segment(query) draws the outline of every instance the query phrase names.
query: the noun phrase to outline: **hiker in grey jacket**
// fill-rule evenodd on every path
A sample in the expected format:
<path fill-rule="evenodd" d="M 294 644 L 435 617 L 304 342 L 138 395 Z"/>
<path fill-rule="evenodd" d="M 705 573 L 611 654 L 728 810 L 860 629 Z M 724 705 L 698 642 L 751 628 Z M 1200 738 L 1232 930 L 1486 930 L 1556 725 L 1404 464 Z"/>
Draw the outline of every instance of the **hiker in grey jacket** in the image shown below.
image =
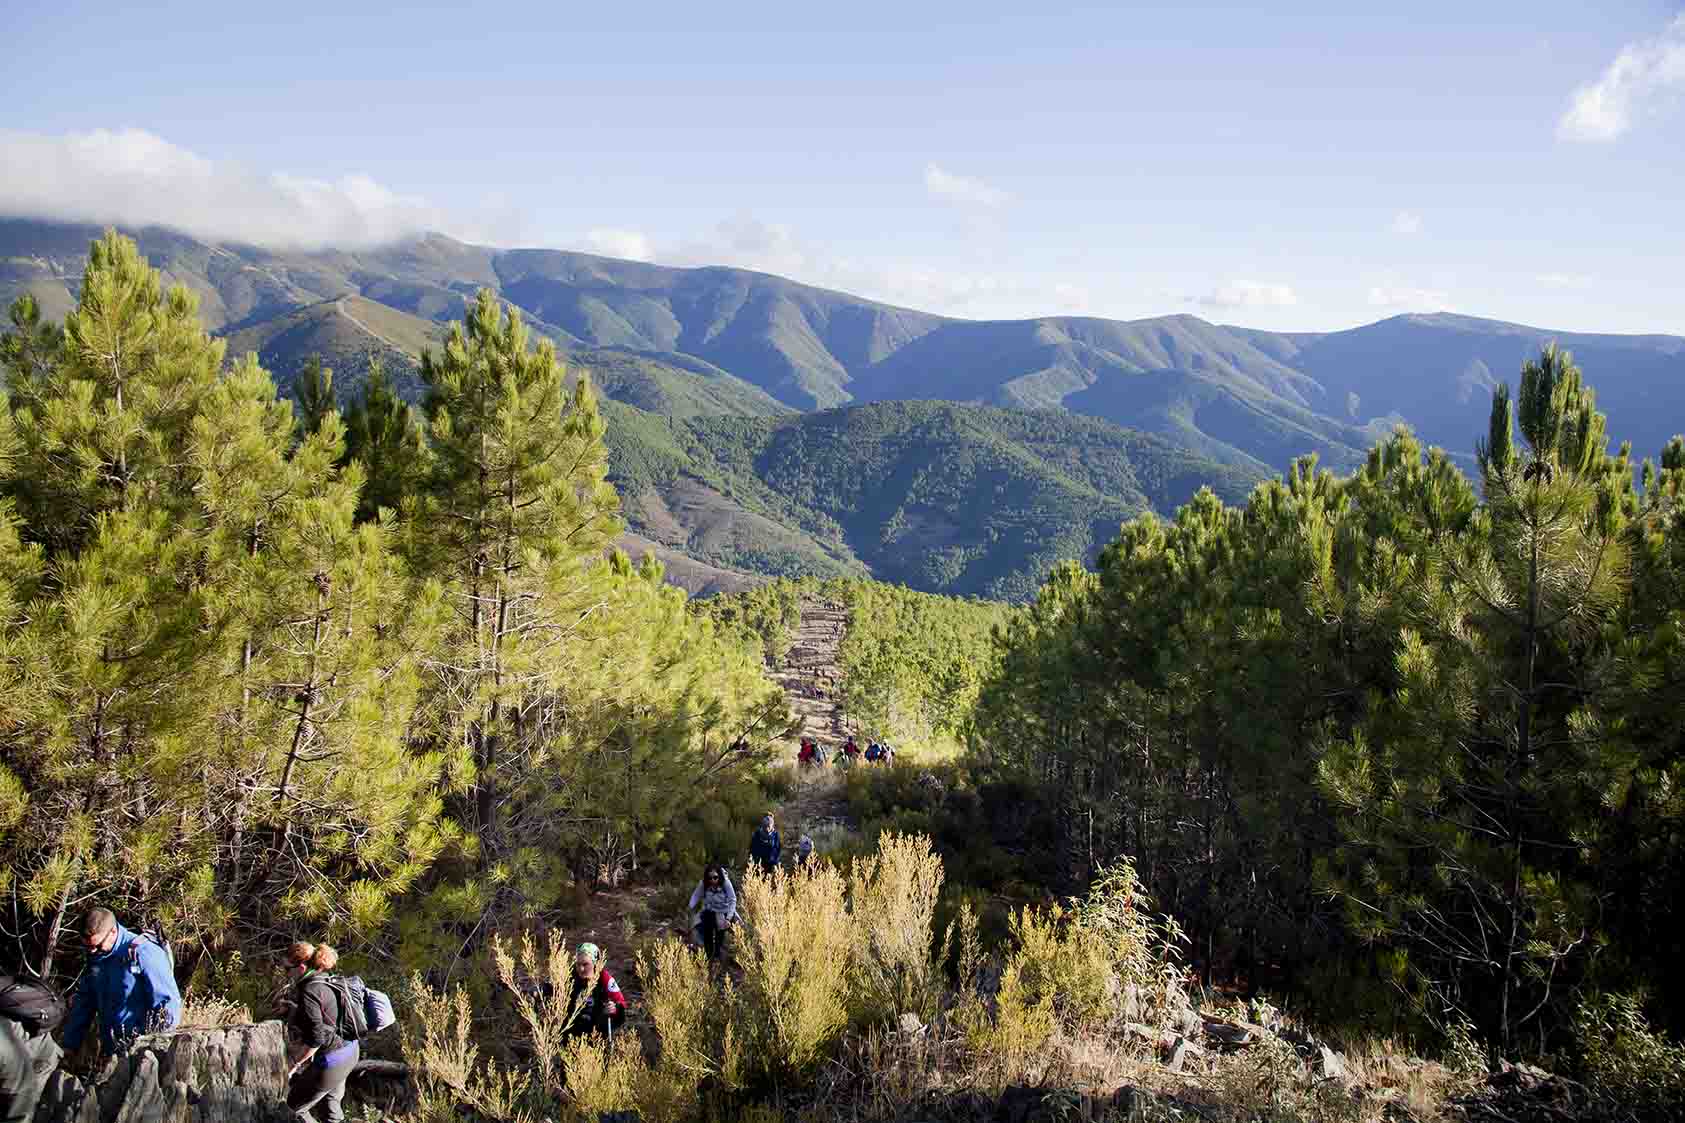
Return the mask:
<path fill-rule="evenodd" d="M 0 1014 L 0 1123 L 30 1123 L 43 1089 L 61 1059 L 61 1050 L 49 1032 L 32 1033 L 24 1023 Z M 0 975 L 7 986 L 13 982 L 10 976 Z"/>
<path fill-rule="evenodd" d="M 736 897 L 735 890 L 724 868 L 716 863 L 706 867 L 703 877 L 691 895 L 689 903 L 693 933 L 698 943 L 703 946 L 709 959 L 716 960 L 720 958 L 726 928 L 737 920 Z"/>

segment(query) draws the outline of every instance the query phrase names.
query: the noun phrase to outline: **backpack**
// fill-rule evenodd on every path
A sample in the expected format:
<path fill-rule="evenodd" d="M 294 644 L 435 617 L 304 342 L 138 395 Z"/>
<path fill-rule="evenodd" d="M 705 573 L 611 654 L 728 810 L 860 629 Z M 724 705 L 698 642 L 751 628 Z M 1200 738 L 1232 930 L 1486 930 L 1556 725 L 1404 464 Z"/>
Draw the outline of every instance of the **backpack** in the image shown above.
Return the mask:
<path fill-rule="evenodd" d="M 168 968 L 173 978 L 175 970 L 175 961 L 172 945 L 159 928 L 155 927 L 133 929 L 136 938 L 129 946 L 128 957 L 131 968 L 138 966 L 140 950 L 142 941 L 148 942 L 161 949 L 164 953 Z"/>
<path fill-rule="evenodd" d="M 19 1023 L 31 1037 L 56 1030 L 66 1017 L 67 1009 L 63 1001 L 47 986 L 25 981 L 19 981 L 8 975 L 0 975 L 0 1015 Z"/>
<path fill-rule="evenodd" d="M 369 987 L 365 991 L 365 1012 L 369 1034 L 378 1033 L 396 1022 L 395 1009 L 389 996 L 382 991 Z"/>
<path fill-rule="evenodd" d="M 388 994 L 368 986 L 358 975 L 346 976 L 328 976 L 325 981 L 334 992 L 340 1007 L 335 1032 L 346 1041 L 362 1039 L 389 1027 L 396 1022 L 395 1008 Z"/>
<path fill-rule="evenodd" d="M 327 975 L 323 980 L 336 996 L 339 1008 L 335 1028 L 336 1034 L 346 1041 L 356 1041 L 369 1033 L 369 1023 L 367 1015 L 367 987 L 359 976 Z"/>

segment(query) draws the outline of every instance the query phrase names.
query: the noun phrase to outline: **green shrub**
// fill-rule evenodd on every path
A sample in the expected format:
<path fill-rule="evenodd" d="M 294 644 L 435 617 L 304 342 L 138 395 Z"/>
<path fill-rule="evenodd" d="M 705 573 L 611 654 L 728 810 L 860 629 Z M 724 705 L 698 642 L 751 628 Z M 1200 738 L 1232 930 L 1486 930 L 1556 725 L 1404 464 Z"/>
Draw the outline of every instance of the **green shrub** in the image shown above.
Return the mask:
<path fill-rule="evenodd" d="M 1581 1002 L 1572 1021 L 1573 1035 L 1580 1051 L 1579 1067 L 1586 1083 L 1622 1109 L 1642 1119 L 1685 1119 L 1685 1046 L 1670 1041 L 1650 1027 L 1638 997 L 1624 994 L 1593 995 Z"/>

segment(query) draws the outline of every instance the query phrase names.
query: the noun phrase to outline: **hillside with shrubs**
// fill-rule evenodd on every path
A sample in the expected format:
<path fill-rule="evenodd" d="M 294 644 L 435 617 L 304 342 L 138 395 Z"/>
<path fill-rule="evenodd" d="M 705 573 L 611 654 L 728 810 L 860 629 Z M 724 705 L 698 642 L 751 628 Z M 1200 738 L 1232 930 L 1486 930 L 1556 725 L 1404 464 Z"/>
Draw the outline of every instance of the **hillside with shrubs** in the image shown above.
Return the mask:
<path fill-rule="evenodd" d="M 401 1029 L 375 1046 L 408 1075 L 400 1091 L 359 1109 L 407 1120 L 1228 1120 L 1675 1119 L 1685 1107 L 1685 997 L 1678 972 L 1685 850 L 1685 439 L 1642 461 L 1613 438 L 1573 357 L 1550 346 L 1497 392 L 1472 465 L 1396 431 L 1346 477 L 1304 459 L 1235 506 L 1203 489 L 1169 519 L 1148 513 L 1123 524 L 1092 566 L 1060 563 L 1027 604 L 935 596 L 855 578 L 785 580 L 697 602 L 612 546 L 621 527 L 596 392 L 487 291 L 420 363 L 421 404 L 406 404 L 378 368 L 342 411 L 319 364 L 286 398 L 254 355 L 231 356 L 127 239 L 110 233 L 92 246 L 76 306 L 57 324 L 20 298 L 0 342 L 6 397 L 0 423 L 0 970 L 68 990 L 81 970 L 76 919 L 94 901 L 169 935 L 193 1025 L 270 1017 L 276 957 L 295 939 L 333 942 L 345 967 L 394 992 Z M 800 687 L 835 709 L 842 734 L 896 746 L 894 763 L 795 766 L 792 647 L 816 610 L 838 620 L 832 670 Z M 569 1039 L 568 978 L 577 941 L 601 943 L 633 1002 L 619 1033 Z M 690 946 L 687 898 L 708 862 L 730 869 L 742 915 L 717 963 Z M 785 857 L 770 874 L 744 863 L 751 831 L 770 808 L 785 830 Z M 820 806 L 830 829 L 811 862 L 790 858 Z"/>

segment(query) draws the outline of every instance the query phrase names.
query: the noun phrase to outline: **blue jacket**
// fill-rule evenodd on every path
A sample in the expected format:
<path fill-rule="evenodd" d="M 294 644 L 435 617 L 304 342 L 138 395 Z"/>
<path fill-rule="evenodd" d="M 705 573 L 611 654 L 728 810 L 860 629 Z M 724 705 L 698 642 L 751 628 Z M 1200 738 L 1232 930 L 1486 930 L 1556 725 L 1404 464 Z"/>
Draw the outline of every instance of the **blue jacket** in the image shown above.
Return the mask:
<path fill-rule="evenodd" d="M 78 987 L 63 1033 L 63 1047 L 70 1052 L 80 1045 L 96 1013 L 99 1017 L 101 1041 L 106 1052 L 116 1052 L 119 1041 L 131 1035 L 174 1027 L 181 1017 L 182 999 L 167 955 L 160 946 L 118 925 L 118 938 L 110 951 L 90 957 L 86 971 Z"/>
<path fill-rule="evenodd" d="M 763 828 L 757 828 L 751 839 L 750 858 L 769 870 L 778 865 L 781 854 L 781 844 L 779 834 L 776 829 L 768 832 Z"/>

